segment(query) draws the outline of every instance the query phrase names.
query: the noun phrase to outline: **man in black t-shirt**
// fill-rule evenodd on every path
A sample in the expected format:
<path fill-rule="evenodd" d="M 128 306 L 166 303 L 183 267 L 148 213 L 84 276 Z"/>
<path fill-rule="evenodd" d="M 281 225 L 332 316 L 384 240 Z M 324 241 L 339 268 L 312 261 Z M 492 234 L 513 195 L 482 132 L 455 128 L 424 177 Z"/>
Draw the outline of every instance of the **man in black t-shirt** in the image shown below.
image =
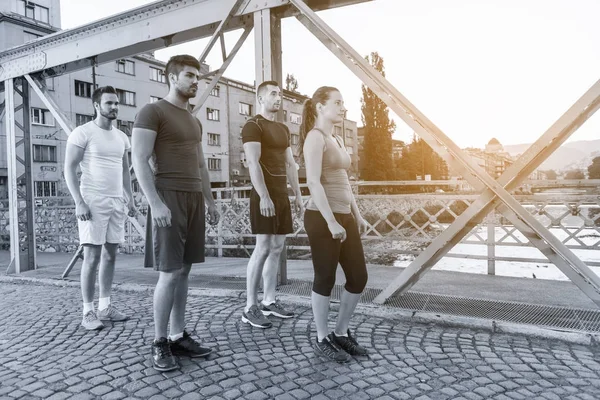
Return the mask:
<path fill-rule="evenodd" d="M 256 245 L 248 264 L 247 273 L 247 303 L 242 316 L 242 321 L 256 327 L 267 328 L 273 325 L 265 316 L 271 315 L 282 318 L 291 318 L 295 314 L 284 309 L 275 297 L 277 270 L 285 243 L 285 235 L 293 232 L 293 222 L 287 188 L 287 180 L 292 185 L 296 198 L 294 203 L 297 211 L 301 212 L 303 207 L 296 165 L 290 145 L 290 134 L 286 125 L 275 121 L 276 113 L 280 110 L 282 98 L 278 82 L 268 81 L 261 83 L 257 89 L 257 106 L 259 114 L 247 121 L 242 130 L 243 145 L 249 167 L 251 181 L 253 186 L 250 198 L 250 217 L 252 233 L 256 235 Z M 259 306 L 257 292 L 262 273 L 264 284 L 264 298 Z"/>
<path fill-rule="evenodd" d="M 198 60 L 188 55 L 173 56 L 166 65 L 166 73 L 169 92 L 163 100 L 144 106 L 136 117 L 132 135 L 132 157 L 136 176 L 149 204 L 152 218 L 152 235 L 155 243 L 146 242 L 146 247 L 154 246 L 155 269 L 160 272 L 154 295 L 153 307 L 154 311 L 155 337 L 152 346 L 152 358 L 154 369 L 161 371 L 170 371 L 180 367 L 173 354 L 195 357 L 204 357 L 211 353 L 211 349 L 200 346 L 185 330 L 185 311 L 187 300 L 189 274 L 192 264 L 204 262 L 205 219 L 204 202 L 207 206 L 210 224 L 218 223 L 219 215 L 211 191 L 209 176 L 202 148 L 202 128 L 199 122 L 188 110 L 189 99 L 197 94 L 200 65 Z M 154 154 L 156 168 L 153 174 L 148 162 Z M 167 328 L 170 323 L 170 334 L 167 339 Z"/>

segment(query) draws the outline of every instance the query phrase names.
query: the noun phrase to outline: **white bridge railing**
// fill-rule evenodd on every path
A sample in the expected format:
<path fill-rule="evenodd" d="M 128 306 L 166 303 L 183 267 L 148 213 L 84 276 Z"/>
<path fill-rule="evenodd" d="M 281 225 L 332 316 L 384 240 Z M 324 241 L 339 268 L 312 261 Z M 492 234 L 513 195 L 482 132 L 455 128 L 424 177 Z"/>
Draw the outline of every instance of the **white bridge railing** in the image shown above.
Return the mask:
<path fill-rule="evenodd" d="M 464 188 L 459 181 L 368 182 L 354 185 L 359 207 L 369 226 L 364 236 L 365 250 L 370 262 L 381 263 L 392 263 L 402 256 L 419 254 L 424 248 L 477 198 L 477 194 L 451 193 L 446 190 Z M 564 181 L 561 187 L 571 191 L 517 195 L 516 197 L 527 210 L 539 220 L 569 248 L 580 250 L 600 250 L 600 198 L 593 184 L 597 181 L 579 181 L 586 184 L 565 185 Z M 206 239 L 208 255 L 248 257 L 254 246 L 254 238 L 250 231 L 248 195 L 249 187 L 217 189 L 213 191 L 221 213 L 220 222 L 214 226 L 207 225 Z M 540 253 L 538 257 L 514 255 L 497 255 L 496 248 L 531 247 L 527 239 L 500 215 L 491 213 L 482 224 L 474 227 L 460 244 L 477 251 L 461 250 L 446 256 L 487 261 L 488 273 L 493 274 L 496 261 L 508 261 L 542 263 L 548 262 Z M 36 198 L 36 236 L 38 251 L 74 252 L 78 246 L 77 227 L 72 200 L 68 197 Z M 144 231 L 146 208 L 143 204 L 140 208 L 142 216 L 136 221 L 126 221 L 126 242 L 120 247 L 123 253 L 143 253 L 145 237 Z M 287 258 L 310 258 L 308 242 L 301 218 L 294 216 L 294 233 L 287 237 Z M 0 207 L 0 246 L 5 249 L 9 247 L 8 209 Z M 433 193 L 401 194 L 414 187 Z M 547 189 L 553 181 L 531 181 Z M 600 260 L 587 260 L 588 265 L 600 267 Z M 365 194 L 382 191 L 386 194 Z"/>

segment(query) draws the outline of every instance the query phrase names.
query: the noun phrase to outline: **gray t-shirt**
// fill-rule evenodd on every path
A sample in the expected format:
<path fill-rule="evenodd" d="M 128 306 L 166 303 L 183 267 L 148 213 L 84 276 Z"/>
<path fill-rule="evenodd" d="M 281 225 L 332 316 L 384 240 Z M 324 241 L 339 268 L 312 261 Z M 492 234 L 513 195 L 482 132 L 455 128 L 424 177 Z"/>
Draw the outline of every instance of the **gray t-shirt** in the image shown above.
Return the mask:
<path fill-rule="evenodd" d="M 202 190 L 199 166 L 199 156 L 198 151 L 202 136 L 202 127 L 200 121 L 193 116 L 188 110 L 182 109 L 165 100 L 159 101 L 145 105 L 137 115 L 134 124 L 134 128 L 143 128 L 157 132 L 154 148 L 155 176 L 156 189 L 191 192 L 198 192 Z"/>

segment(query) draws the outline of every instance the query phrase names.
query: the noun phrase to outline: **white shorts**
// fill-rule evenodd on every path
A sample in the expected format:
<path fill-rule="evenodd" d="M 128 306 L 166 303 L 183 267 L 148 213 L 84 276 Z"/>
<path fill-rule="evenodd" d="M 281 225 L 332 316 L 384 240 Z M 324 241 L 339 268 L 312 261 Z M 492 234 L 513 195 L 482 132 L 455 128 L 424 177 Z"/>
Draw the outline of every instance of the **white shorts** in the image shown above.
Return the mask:
<path fill-rule="evenodd" d="M 124 197 L 109 197 L 98 195 L 81 195 L 90 209 L 91 216 L 91 220 L 85 221 L 78 220 L 78 225 L 80 244 L 103 245 L 106 243 L 118 244 L 124 241 L 125 226 L 125 221 L 127 217 L 126 206 L 126 201 Z"/>

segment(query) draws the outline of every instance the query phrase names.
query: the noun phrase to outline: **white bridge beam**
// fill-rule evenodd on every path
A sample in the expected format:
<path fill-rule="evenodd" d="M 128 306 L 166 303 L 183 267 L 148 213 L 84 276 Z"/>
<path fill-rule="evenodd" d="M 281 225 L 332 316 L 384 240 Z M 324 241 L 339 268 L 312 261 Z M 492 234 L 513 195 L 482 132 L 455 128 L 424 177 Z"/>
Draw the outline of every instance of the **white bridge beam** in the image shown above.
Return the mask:
<path fill-rule="evenodd" d="M 0 81 L 46 70 L 49 77 L 55 75 L 89 67 L 94 63 L 101 64 L 117 59 L 155 50 L 201 38 L 210 37 L 234 3 L 230 1 L 220 0 L 163 0 L 75 28 L 58 32 L 38 39 L 29 43 L 0 52 Z M 246 27 L 247 23 L 253 21 L 253 13 L 266 9 L 277 8 L 277 12 L 286 17 L 298 14 L 288 0 L 245 0 L 222 29 L 225 32 Z M 306 0 L 307 5 L 316 11 L 364 2 L 373 0 Z"/>

